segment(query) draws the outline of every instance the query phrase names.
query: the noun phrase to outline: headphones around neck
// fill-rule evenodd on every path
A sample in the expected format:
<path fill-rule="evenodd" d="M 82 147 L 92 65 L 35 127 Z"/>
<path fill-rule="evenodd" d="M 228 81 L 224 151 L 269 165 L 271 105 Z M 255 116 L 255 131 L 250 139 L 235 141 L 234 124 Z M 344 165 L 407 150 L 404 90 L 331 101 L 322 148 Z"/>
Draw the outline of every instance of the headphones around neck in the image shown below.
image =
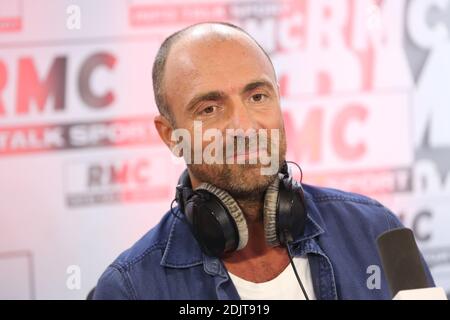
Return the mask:
<path fill-rule="evenodd" d="M 202 183 L 194 191 L 186 168 L 180 177 L 176 192 L 176 200 L 181 211 L 185 214 L 194 235 L 204 253 L 210 256 L 219 257 L 226 253 L 242 249 L 246 246 L 248 239 L 248 231 L 245 216 L 237 203 L 228 192 L 208 183 Z M 263 214 L 266 243 L 272 246 L 285 245 L 293 239 L 303 234 L 306 218 L 306 209 L 303 189 L 300 183 L 297 184 L 289 174 L 286 161 L 273 181 L 266 190 L 264 201 Z"/>

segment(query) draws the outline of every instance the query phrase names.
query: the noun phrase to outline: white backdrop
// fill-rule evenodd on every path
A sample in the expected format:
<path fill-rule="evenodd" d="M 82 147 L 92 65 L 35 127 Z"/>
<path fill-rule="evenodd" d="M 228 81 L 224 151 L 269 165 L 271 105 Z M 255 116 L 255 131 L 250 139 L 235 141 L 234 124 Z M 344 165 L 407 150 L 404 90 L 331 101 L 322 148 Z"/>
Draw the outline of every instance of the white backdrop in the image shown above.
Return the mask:
<path fill-rule="evenodd" d="M 281 86 L 283 108 L 288 136 L 288 158 L 300 163 L 304 172 L 304 182 L 363 193 L 378 199 L 397 213 L 405 224 L 413 229 L 437 283 L 450 292 L 450 89 L 450 0 L 422 0 L 196 1 L 53 1 L 0 0 L 0 298 L 83 299 L 109 263 L 155 224 L 168 209 L 183 163 L 173 158 L 159 140 L 152 120 L 157 111 L 153 98 L 150 67 L 161 41 L 171 33 L 192 23 L 203 21 L 229 21 L 246 29 L 264 46 L 273 59 Z"/>

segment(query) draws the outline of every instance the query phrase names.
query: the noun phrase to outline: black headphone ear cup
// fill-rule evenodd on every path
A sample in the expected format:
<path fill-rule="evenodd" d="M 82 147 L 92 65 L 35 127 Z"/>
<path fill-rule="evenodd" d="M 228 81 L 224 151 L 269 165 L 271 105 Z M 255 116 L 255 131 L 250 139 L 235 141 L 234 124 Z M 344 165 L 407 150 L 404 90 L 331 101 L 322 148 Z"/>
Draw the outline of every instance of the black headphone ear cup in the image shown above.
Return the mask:
<path fill-rule="evenodd" d="M 248 229 L 245 217 L 237 202 L 233 199 L 229 193 L 212 185 L 208 183 L 202 183 L 194 190 L 204 190 L 212 194 L 218 198 L 227 211 L 229 215 L 233 220 L 235 224 L 237 230 L 238 244 L 236 250 L 240 250 L 244 248 L 247 244 L 248 240 Z M 222 219 L 226 220 L 227 216 Z"/>
<path fill-rule="evenodd" d="M 274 180 L 269 186 L 266 191 L 264 202 L 264 226 L 266 242 L 271 246 L 277 246 L 280 244 L 277 233 L 277 219 L 278 203 L 280 178 L 278 175 Z"/>
<path fill-rule="evenodd" d="M 307 217 L 306 206 L 303 189 L 300 183 L 297 183 L 291 176 L 286 176 L 280 180 L 277 213 L 277 232 L 280 243 L 284 245 L 288 242 L 302 235 L 304 231 Z"/>

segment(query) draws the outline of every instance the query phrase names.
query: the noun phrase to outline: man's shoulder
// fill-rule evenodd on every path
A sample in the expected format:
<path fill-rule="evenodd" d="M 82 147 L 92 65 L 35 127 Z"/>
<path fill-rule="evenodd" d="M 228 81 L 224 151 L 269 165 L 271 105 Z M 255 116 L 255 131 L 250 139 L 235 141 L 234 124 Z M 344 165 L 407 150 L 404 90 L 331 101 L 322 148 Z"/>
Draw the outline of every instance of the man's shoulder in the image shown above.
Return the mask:
<path fill-rule="evenodd" d="M 141 285 L 144 280 L 154 283 L 161 277 L 160 263 L 168 243 L 173 223 L 175 218 L 169 212 L 164 214 L 160 221 L 128 249 L 121 253 L 106 269 L 102 274 L 97 284 L 94 295 L 94 299 L 138 299 L 139 295 L 136 286 Z M 146 290 L 150 294 L 154 291 Z M 153 296 L 149 295 L 150 299 Z"/>
<path fill-rule="evenodd" d="M 382 207 L 382 205 L 376 200 L 364 195 L 360 194 L 337 189 L 306 184 L 302 184 L 306 196 L 312 200 L 317 203 L 337 201 L 338 202 L 351 202 L 364 204 L 374 206 Z"/>
<path fill-rule="evenodd" d="M 303 184 L 306 201 L 320 216 L 324 221 L 331 220 L 335 222 L 354 223 L 374 225 L 378 225 L 382 229 L 388 230 L 394 228 L 402 226 L 396 215 L 377 200 L 361 194 L 330 188 Z"/>
<path fill-rule="evenodd" d="M 171 229 L 175 218 L 173 216 L 169 211 L 164 214 L 158 223 L 147 232 L 128 249 L 121 253 L 114 261 L 114 262 L 110 265 L 119 269 L 127 270 L 133 265 L 144 259 L 153 257 L 160 260 L 169 239 Z"/>

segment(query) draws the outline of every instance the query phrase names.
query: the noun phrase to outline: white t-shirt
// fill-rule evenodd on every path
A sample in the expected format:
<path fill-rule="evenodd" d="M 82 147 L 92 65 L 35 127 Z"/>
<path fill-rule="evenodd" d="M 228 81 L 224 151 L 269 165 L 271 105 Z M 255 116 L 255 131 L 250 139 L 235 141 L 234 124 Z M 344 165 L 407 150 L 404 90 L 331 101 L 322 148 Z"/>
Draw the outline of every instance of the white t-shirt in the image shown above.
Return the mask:
<path fill-rule="evenodd" d="M 229 272 L 230 277 L 238 292 L 242 300 L 305 300 L 305 298 L 290 263 L 277 277 L 266 282 L 258 283 L 254 283 L 240 278 Z M 308 259 L 305 257 L 294 257 L 293 261 L 296 267 L 299 276 L 310 300 L 316 300 L 313 288 L 312 279 Z"/>

